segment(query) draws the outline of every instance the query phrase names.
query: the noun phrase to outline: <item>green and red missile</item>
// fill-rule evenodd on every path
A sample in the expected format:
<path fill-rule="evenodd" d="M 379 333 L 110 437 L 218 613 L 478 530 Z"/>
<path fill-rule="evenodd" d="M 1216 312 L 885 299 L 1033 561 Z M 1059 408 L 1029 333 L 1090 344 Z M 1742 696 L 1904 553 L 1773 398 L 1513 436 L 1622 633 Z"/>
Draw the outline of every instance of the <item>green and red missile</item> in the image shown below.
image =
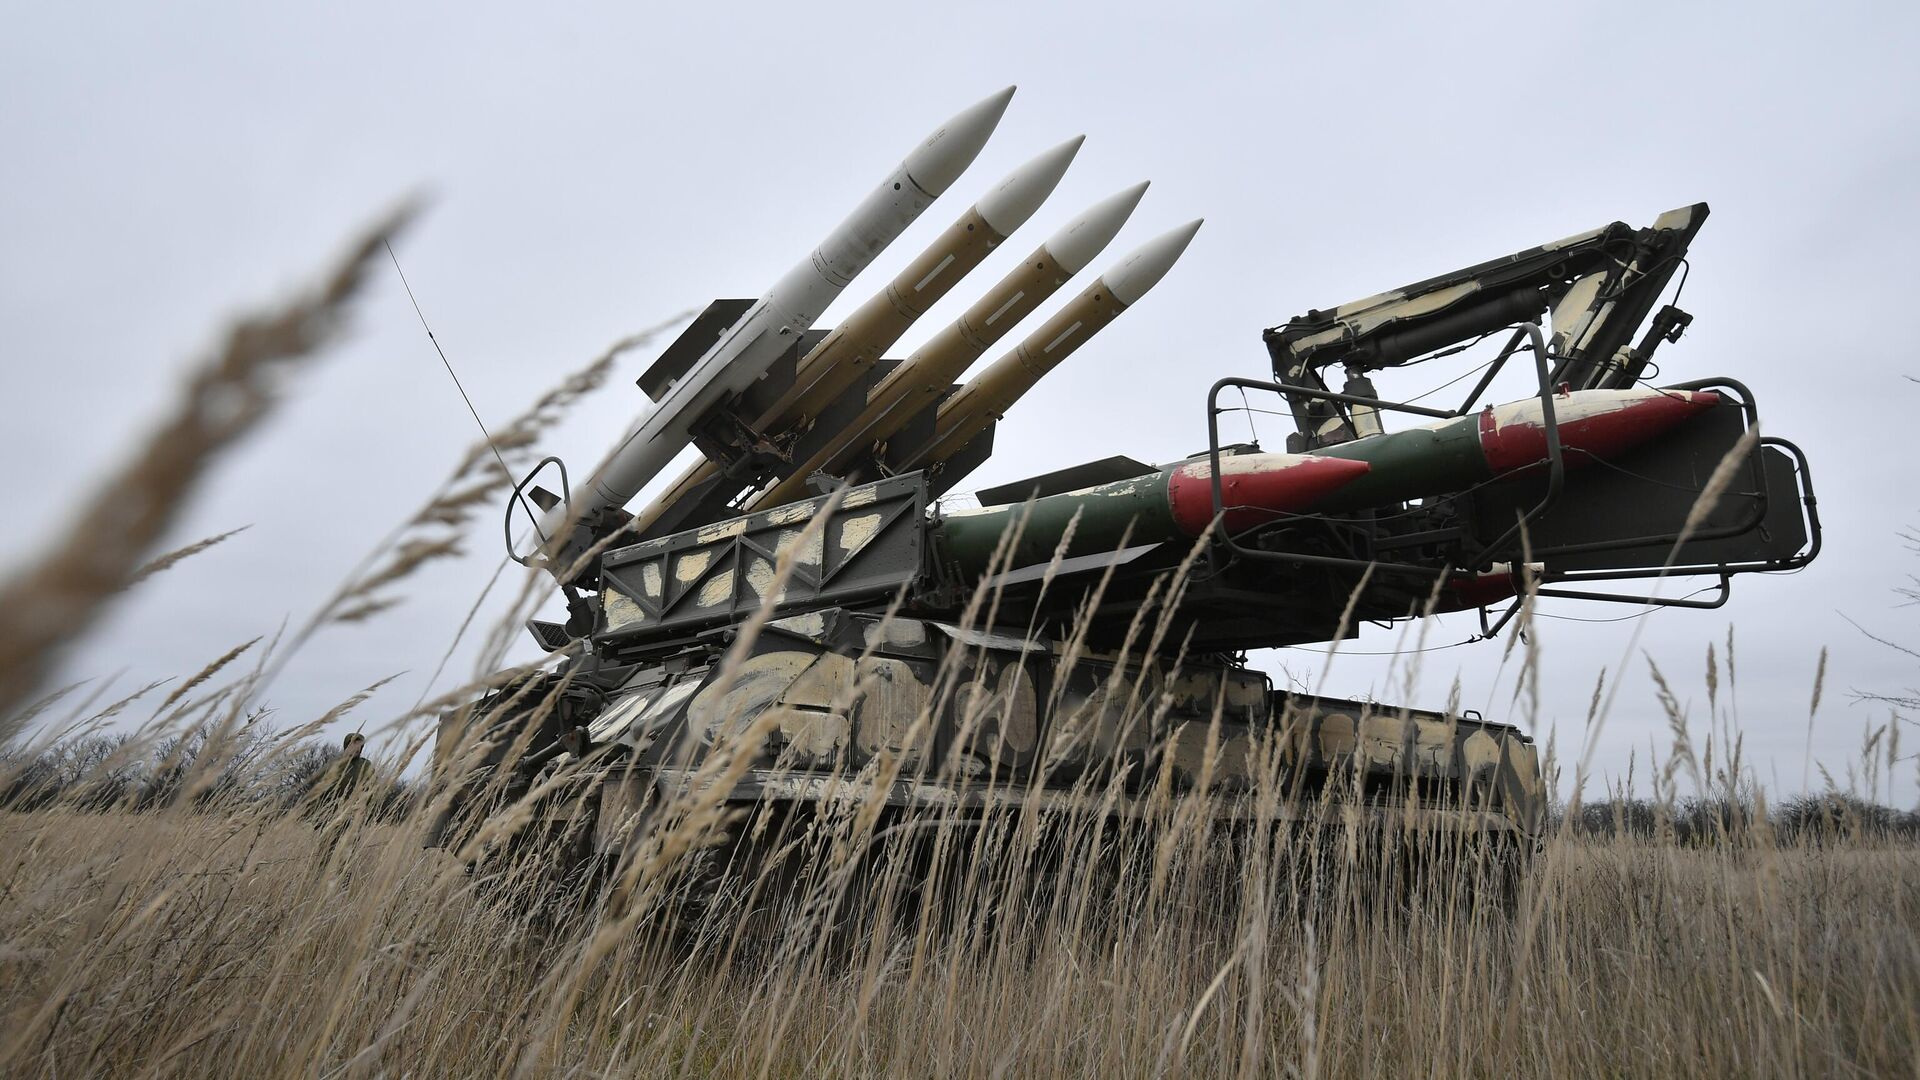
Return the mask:
<path fill-rule="evenodd" d="M 1221 457 L 1221 528 L 1235 533 L 1292 514 L 1390 506 L 1411 499 L 1457 492 L 1480 483 L 1536 473 L 1549 459 L 1541 401 L 1536 398 L 1488 408 L 1479 414 L 1351 441 L 1303 455 L 1255 453 Z M 986 570 L 1004 533 L 1018 523 L 1020 533 L 1002 567 L 1031 565 L 1051 558 L 1071 520 L 1079 516 L 1067 556 L 1115 549 L 1125 535 L 1131 545 L 1198 537 L 1215 519 L 1211 470 L 1207 461 L 1192 461 L 1133 478 L 1017 504 L 951 512 L 942 519 L 940 531 L 948 554 L 969 573 Z M 1562 392 L 1552 400 L 1565 464 L 1572 468 L 1625 453 L 1719 403 L 1714 392 L 1635 389 Z M 1461 596 L 1443 598 L 1443 607 L 1470 606 L 1483 593 L 1512 592 L 1508 574 L 1452 583 Z"/>
<path fill-rule="evenodd" d="M 1373 467 L 1368 474 L 1330 496 L 1318 510 L 1349 510 L 1388 506 L 1412 499 L 1457 492 L 1486 481 L 1523 475 L 1545 466 L 1549 458 L 1541 400 L 1533 398 L 1490 407 L 1477 414 L 1368 437 L 1315 450 L 1314 456 L 1366 462 Z M 1688 419 L 1719 404 L 1720 396 L 1712 392 L 1635 387 L 1630 389 L 1562 391 L 1552 399 L 1565 466 L 1573 468 L 1621 454 L 1662 435 Z"/>
<path fill-rule="evenodd" d="M 986 571 L 1004 534 L 1017 526 L 1019 531 L 1011 551 L 998 562 L 1002 569 L 1030 565 L 1051 559 L 1070 522 L 1079 516 L 1066 557 L 1117 549 L 1124 538 L 1129 546 L 1200 537 L 1215 519 L 1211 466 L 1205 459 L 1181 464 L 1133 478 L 1013 504 L 948 512 L 938 528 L 948 555 L 968 574 Z M 1222 457 L 1220 463 L 1224 529 L 1237 531 L 1316 508 L 1334 494 L 1368 475 L 1371 467 L 1364 461 L 1279 453 L 1255 453 Z"/>

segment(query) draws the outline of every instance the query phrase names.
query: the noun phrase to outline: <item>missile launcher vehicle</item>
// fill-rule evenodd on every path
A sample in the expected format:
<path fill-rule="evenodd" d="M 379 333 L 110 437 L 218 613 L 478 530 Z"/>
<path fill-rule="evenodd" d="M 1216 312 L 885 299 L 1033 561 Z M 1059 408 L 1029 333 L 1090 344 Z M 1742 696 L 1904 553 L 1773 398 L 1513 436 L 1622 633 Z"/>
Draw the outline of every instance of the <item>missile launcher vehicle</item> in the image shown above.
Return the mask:
<path fill-rule="evenodd" d="M 991 454 L 996 426 L 1036 382 L 1143 298 L 1183 254 L 1201 223 L 1182 224 L 1134 248 L 1041 318 L 1050 297 L 1094 264 L 1143 200 L 1139 183 L 1076 215 L 911 356 L 887 358 L 907 329 L 1040 209 L 1081 145 L 1068 140 L 992 187 L 884 288 L 835 328 L 812 325 L 830 301 L 963 172 L 1007 108 L 1011 88 L 959 114 L 912 153 L 821 246 L 759 299 L 715 300 L 637 381 L 656 405 L 593 476 L 574 486 L 551 459 L 516 487 L 508 521 L 536 526 L 515 557 L 552 573 L 566 599 L 566 620 L 528 624 L 540 645 L 564 658 L 443 719 L 435 761 L 445 805 L 434 835 L 451 847 L 510 802 L 568 836 L 575 852 L 614 860 L 640 843 L 657 808 L 695 794 L 722 806 L 820 810 L 850 801 L 955 821 L 1010 808 L 1096 804 L 1112 818 L 1143 820 L 1169 791 L 1200 796 L 1221 820 L 1245 819 L 1251 789 L 1277 780 L 1298 798 L 1278 816 L 1304 819 L 1330 805 L 1530 851 L 1548 798 L 1529 735 L 1476 714 L 1311 697 L 1284 689 L 1248 662 L 1248 651 L 1355 637 L 1359 626 L 1475 609 L 1488 639 L 1537 601 L 1715 608 L 1740 574 L 1795 570 L 1816 556 L 1821 536 L 1807 459 L 1790 441 L 1758 434 L 1757 397 L 1730 377 L 1649 385 L 1655 352 L 1680 339 L 1692 317 L 1664 298 L 1708 212 L 1705 203 L 1670 211 L 1644 229 L 1616 223 L 1337 307 L 1311 310 L 1264 332 L 1271 375 L 1221 377 L 1206 399 L 1205 452 L 1160 466 L 1110 455 L 976 492 L 966 506 L 947 495 Z M 1484 341 L 1489 354 L 1456 407 L 1382 397 L 1372 381 Z M 1220 417 L 1263 395 L 1294 424 L 1282 448 L 1223 442 Z M 626 506 L 690 444 L 701 458 L 636 510 Z M 1531 392 L 1511 404 L 1482 400 L 1509 364 Z M 1032 317 L 1041 322 L 967 381 L 968 369 Z"/>

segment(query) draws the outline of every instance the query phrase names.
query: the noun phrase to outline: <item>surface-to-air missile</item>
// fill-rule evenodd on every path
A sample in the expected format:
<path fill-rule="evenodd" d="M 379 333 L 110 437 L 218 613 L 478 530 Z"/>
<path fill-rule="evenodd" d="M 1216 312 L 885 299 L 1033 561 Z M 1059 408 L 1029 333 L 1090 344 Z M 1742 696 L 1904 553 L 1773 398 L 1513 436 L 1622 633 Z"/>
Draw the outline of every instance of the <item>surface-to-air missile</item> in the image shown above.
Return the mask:
<path fill-rule="evenodd" d="M 831 437 L 821 449 L 747 504 L 748 510 L 784 504 L 804 494 L 806 481 L 826 469 L 844 470 L 864 452 L 889 442 L 933 402 L 933 435 L 895 460 L 904 468 L 916 469 L 945 459 L 966 445 L 1039 380 L 1162 278 L 1184 250 L 1199 222 L 1160 237 L 1132 254 L 1073 299 L 1017 347 L 957 393 L 948 394 L 949 383 L 1001 335 L 1082 266 L 1122 225 L 1145 186 L 1141 185 L 1102 202 L 1046 244 L 1023 267 L 876 386 L 864 409 Z M 1043 276 L 1039 288 L 1024 288 L 1029 268 Z"/>
<path fill-rule="evenodd" d="M 1544 405 L 1534 397 L 1498 406 L 1490 405 L 1476 415 L 1425 424 L 1324 447 L 1313 454 L 1362 462 L 1372 466 L 1365 480 L 1349 486 L 1322 504 L 1322 509 L 1347 509 L 1389 505 L 1410 499 L 1462 490 L 1497 478 L 1510 478 L 1550 464 Z M 1720 402 L 1714 392 L 1635 387 L 1630 389 L 1557 391 L 1551 401 L 1565 468 L 1619 457 Z"/>
<path fill-rule="evenodd" d="M 1006 90 L 967 110 L 928 140 L 816 251 L 758 300 L 714 302 L 638 381 L 659 404 L 592 481 L 560 494 L 547 519 L 573 617 L 528 625 L 538 643 L 566 658 L 444 719 L 435 768 L 452 793 L 436 834 L 444 842 L 503 801 L 553 789 L 538 777 L 570 760 L 594 766 L 534 816 L 608 858 L 628 849 L 661 799 L 696 786 L 721 803 L 798 809 L 858 791 L 899 818 L 1046 804 L 1071 784 L 1100 783 L 1102 813 L 1147 818 L 1156 784 L 1187 785 L 1232 819 L 1264 767 L 1306 798 L 1336 791 L 1412 827 L 1530 849 L 1547 799 L 1532 742 L 1520 730 L 1476 715 L 1306 697 L 1274 687 L 1245 651 L 1352 637 L 1360 625 L 1477 609 L 1482 637 L 1496 636 L 1527 603 L 1717 606 L 1740 574 L 1798 569 L 1817 555 L 1820 536 L 1807 461 L 1789 441 L 1757 435 L 1757 398 L 1732 378 L 1647 385 L 1653 353 L 1678 339 L 1693 317 L 1659 300 L 1708 212 L 1704 203 L 1667 213 L 1646 229 L 1616 223 L 1267 329 L 1271 377 L 1221 377 L 1207 397 L 1204 452 L 1158 466 L 1117 455 L 1112 432 L 1180 422 L 1184 409 L 1102 417 L 1100 428 L 1058 429 L 1107 457 L 945 498 L 991 455 L 995 428 L 1042 376 L 1077 378 L 1069 354 L 1122 352 L 1124 339 L 1094 335 L 1166 276 L 1194 236 L 1198 221 L 1152 239 L 1090 283 L 966 384 L 966 370 L 1096 258 L 1142 201 L 1140 183 L 1074 217 L 903 361 L 884 356 L 903 334 L 1043 205 L 1080 143 L 1064 143 L 1013 172 L 834 330 L 812 328 L 829 301 L 959 175 L 983 146 L 1009 100 Z M 1484 338 L 1489 356 L 1458 408 L 1382 397 L 1372 380 L 1418 363 L 1425 372 Z M 1260 412 L 1258 396 L 1279 397 L 1295 429 L 1273 448 L 1221 441 L 1222 415 Z M 704 458 L 630 517 L 622 506 L 691 442 Z M 1626 582 L 1703 578 L 1717 593 L 1706 601 L 1658 587 L 1637 596 Z M 1484 407 L 1496 383 L 1525 397 Z"/>
<path fill-rule="evenodd" d="M 889 283 L 797 361 L 792 387 L 759 416 L 751 428 L 773 442 L 807 423 L 862 376 L 912 325 L 1037 211 L 1059 182 L 1085 139 L 1082 135 L 1056 146 L 1016 169 L 973 205 Z M 670 509 L 689 500 L 689 496 L 722 478 L 722 469 L 711 459 L 701 458 L 636 516 L 635 529 L 646 530 Z"/>
<path fill-rule="evenodd" d="M 961 570 L 976 574 L 987 572 L 996 560 L 1009 568 L 1047 562 L 1057 548 L 1070 558 L 1124 547 L 1203 537 L 1219 518 L 1221 528 L 1237 530 L 1319 507 L 1368 474 L 1371 465 L 1363 461 L 1304 455 L 1249 453 L 1224 459 L 1221 464 L 1225 510 L 1216 515 L 1209 462 L 1189 462 L 1137 477 L 1000 506 L 950 510 L 941 518 L 940 534 L 947 554 Z"/>
<path fill-rule="evenodd" d="M 862 271 L 966 171 L 991 136 L 1015 91 L 1011 86 L 958 113 L 919 144 L 820 244 L 720 331 L 720 336 L 662 387 L 656 398 L 657 408 L 644 418 L 585 483 L 578 499 L 548 513 L 542 534 L 552 539 L 575 521 L 591 528 L 605 510 L 620 510 L 692 440 L 694 427 L 707 411 L 729 401 L 760 379 Z"/>
<path fill-rule="evenodd" d="M 1163 234 L 1132 252 L 1066 304 L 1015 348 L 938 405 L 931 437 L 919 447 L 905 448 L 898 460 L 904 468 L 927 468 L 945 463 L 979 436 L 1045 376 L 1153 288 L 1172 269 L 1202 224 L 1197 220 Z"/>

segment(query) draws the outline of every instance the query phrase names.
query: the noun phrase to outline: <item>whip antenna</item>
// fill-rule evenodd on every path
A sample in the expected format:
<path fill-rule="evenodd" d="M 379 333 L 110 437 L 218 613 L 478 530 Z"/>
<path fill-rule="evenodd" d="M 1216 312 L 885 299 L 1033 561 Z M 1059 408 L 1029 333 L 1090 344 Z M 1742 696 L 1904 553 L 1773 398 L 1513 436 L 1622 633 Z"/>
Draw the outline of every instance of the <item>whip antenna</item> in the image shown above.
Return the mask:
<path fill-rule="evenodd" d="M 445 369 L 482 434 L 484 440 L 499 466 L 507 483 L 511 485 L 515 483 L 511 470 L 451 364 L 445 352 L 431 328 L 390 243 L 382 242 L 422 327 L 442 362 Z M 540 525 L 539 518 L 526 503 L 526 498 L 516 487 L 514 497 L 526 511 L 544 546 L 548 539 Z"/>

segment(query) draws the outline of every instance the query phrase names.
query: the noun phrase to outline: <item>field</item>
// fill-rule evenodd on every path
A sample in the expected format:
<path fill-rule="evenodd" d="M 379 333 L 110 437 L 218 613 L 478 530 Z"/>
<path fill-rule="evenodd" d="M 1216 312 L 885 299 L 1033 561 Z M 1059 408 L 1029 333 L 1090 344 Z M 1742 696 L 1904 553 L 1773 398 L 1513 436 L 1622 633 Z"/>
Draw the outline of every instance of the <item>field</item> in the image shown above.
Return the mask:
<path fill-rule="evenodd" d="M 858 941 L 831 948 L 747 947 L 721 933 L 678 945 L 640 926 L 608 941 L 609 911 L 536 920 L 471 880 L 450 855 L 421 851 L 410 827 L 376 827 L 343 845 L 332 873 L 316 873 L 316 832 L 297 819 L 176 813 L 132 816 L 42 812 L 0 820 L 6 887 L 0 914 L 0 1066 L 10 1075 L 1272 1075 L 1913 1075 L 1920 1048 L 1920 850 L 1870 841 L 1788 847 L 1562 839 L 1549 844 L 1512 907 L 1471 903 L 1434 879 L 1418 882 L 1410 902 L 1382 902 L 1369 880 L 1340 875 L 1309 905 L 1289 900 L 1294 883 L 1270 863 L 1236 868 L 1240 904 L 1223 904 L 1203 874 L 1151 897 L 1147 875 L 1065 907 L 1059 921 L 996 925 L 981 914 L 1003 884 L 967 890 L 968 911 L 926 936 L 905 920 L 866 923 Z"/>
<path fill-rule="evenodd" d="M 1529 860 L 1449 834 L 1363 820 L 1332 788 L 1296 823 L 1275 749 L 1234 798 L 1246 824 L 1221 826 L 1205 791 L 1155 787 L 1142 828 L 1112 824 L 1099 782 L 1083 784 L 1056 810 L 989 813 L 977 827 L 895 820 L 858 793 L 814 816 L 736 818 L 701 786 L 658 807 L 625 859 L 592 882 L 553 878 L 538 805 L 512 806 L 454 854 L 420 846 L 438 796 L 403 792 L 368 806 L 301 808 L 289 774 L 317 763 L 309 747 L 376 689 L 343 690 L 339 707 L 298 729 L 271 735 L 252 730 L 278 665 L 323 626 L 377 617 L 415 567 L 452 553 L 472 514 L 504 490 L 483 445 L 309 622 L 266 646 L 240 645 L 169 689 L 143 732 L 44 790 L 34 715 L 72 717 L 57 729 L 98 730 L 136 699 L 69 710 L 44 673 L 117 592 L 221 541 L 217 536 L 156 557 L 151 550 L 210 461 L 269 411 L 281 369 L 323 345 L 400 216 L 362 239 L 314 292 L 240 323 L 191 380 L 179 415 L 81 510 L 76 527 L 0 591 L 0 794 L 0 1073 L 10 1076 L 544 1076 L 1745 1075 L 1920 1075 L 1920 855 L 1910 819 L 1839 795 L 1770 808 L 1738 760 L 1738 739 L 1696 759 L 1673 695 L 1642 707 L 1665 709 L 1676 736 L 1650 802 L 1564 807 Z M 498 441 L 514 460 L 639 337 L 622 342 L 503 429 Z M 421 721 L 498 683 L 513 617 L 493 637 L 475 682 L 370 728 L 419 749 Z M 1866 794 L 1899 762 L 1896 725 L 1862 747 Z M 777 861 L 724 866 L 717 836 L 755 829 Z M 763 729 L 747 728 L 704 760 L 708 779 L 725 780 Z M 1708 724 L 1728 725 L 1709 675 Z"/>

